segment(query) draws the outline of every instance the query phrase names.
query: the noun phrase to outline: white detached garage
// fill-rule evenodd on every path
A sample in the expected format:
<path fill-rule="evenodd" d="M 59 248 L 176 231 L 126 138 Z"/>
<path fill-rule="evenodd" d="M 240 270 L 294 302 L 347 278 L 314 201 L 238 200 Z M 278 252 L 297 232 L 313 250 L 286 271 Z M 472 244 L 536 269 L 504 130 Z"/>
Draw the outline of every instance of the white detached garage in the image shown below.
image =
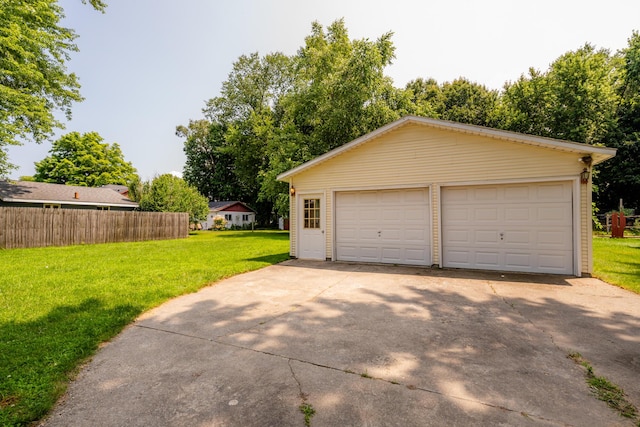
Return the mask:
<path fill-rule="evenodd" d="M 614 149 L 599 147 L 432 119 L 407 116 L 280 175 L 278 179 L 290 183 L 291 256 L 305 259 L 367 262 L 578 275 L 591 272 L 591 166 L 616 155 Z"/>

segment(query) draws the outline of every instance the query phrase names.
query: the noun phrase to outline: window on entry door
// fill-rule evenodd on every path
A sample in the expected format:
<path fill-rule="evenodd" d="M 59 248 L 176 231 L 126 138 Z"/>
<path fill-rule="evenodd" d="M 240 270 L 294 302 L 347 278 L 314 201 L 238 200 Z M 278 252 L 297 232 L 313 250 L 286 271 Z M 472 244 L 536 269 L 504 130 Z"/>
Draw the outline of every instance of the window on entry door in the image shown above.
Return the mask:
<path fill-rule="evenodd" d="M 304 199 L 304 228 L 309 229 L 320 229 L 320 199 Z"/>

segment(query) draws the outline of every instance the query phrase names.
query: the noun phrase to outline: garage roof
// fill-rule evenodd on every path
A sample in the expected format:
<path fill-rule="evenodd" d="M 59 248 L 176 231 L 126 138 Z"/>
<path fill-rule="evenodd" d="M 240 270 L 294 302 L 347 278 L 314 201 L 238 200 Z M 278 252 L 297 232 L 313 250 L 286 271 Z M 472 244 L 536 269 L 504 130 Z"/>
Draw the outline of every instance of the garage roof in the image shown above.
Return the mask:
<path fill-rule="evenodd" d="M 591 156 L 594 165 L 615 156 L 616 148 L 600 147 L 586 144 L 542 137 L 479 126 L 429 118 L 413 116 L 405 116 L 374 131 L 369 133 L 281 174 L 277 176 L 278 180 L 283 181 L 310 168 L 359 146 L 384 134 L 408 124 L 416 124 L 434 128 L 516 142 L 567 152 L 573 152 L 577 154 L 577 158 Z"/>

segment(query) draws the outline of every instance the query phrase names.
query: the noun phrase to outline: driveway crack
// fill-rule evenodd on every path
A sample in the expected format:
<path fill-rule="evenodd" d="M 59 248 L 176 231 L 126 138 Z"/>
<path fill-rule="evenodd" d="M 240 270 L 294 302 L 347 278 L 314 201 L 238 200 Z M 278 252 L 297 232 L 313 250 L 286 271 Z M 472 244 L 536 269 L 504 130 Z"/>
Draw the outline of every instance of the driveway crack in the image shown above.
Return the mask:
<path fill-rule="evenodd" d="M 135 325 L 135 326 L 159 332 L 172 334 L 214 343 L 219 345 L 231 347 L 241 350 L 248 351 L 268 356 L 286 360 L 291 373 L 296 383 L 301 401 L 299 408 L 301 412 L 305 415 L 305 425 L 310 425 L 306 422 L 315 414 L 315 409 L 308 402 L 308 394 L 304 392 L 303 385 L 293 369 L 292 362 L 296 362 L 307 365 L 355 376 L 366 378 L 370 380 L 379 381 L 392 385 L 405 387 L 408 389 L 433 394 L 451 399 L 479 404 L 491 408 L 520 414 L 524 417 L 537 419 L 542 421 L 562 424 L 566 426 L 566 423 L 561 422 L 523 411 L 506 407 L 483 401 L 444 393 L 439 390 L 416 386 L 412 384 L 406 384 L 382 378 L 359 374 L 346 368 L 341 368 L 283 355 L 227 342 L 221 341 L 215 338 L 206 338 L 158 328 L 142 325 Z"/>
<path fill-rule="evenodd" d="M 564 352 L 565 350 L 560 347 L 555 341 L 555 337 L 550 332 L 546 330 L 542 327 L 538 325 L 532 320 L 520 311 L 513 302 L 510 301 L 505 297 L 499 294 L 491 281 L 487 281 L 488 285 L 491 289 L 495 296 L 499 298 L 507 305 L 516 313 L 528 323 L 532 325 L 533 327 L 547 336 L 554 347 L 558 349 L 559 351 Z"/>

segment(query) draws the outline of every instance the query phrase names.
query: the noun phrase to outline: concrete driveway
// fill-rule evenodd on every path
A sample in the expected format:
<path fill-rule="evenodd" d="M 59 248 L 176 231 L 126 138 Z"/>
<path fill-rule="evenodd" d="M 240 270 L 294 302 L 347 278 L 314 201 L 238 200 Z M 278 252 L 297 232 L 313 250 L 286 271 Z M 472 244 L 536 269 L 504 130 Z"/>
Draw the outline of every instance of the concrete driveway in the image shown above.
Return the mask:
<path fill-rule="evenodd" d="M 566 356 L 576 350 L 592 364 L 596 373 L 623 387 L 632 402 L 640 407 L 640 297 L 594 279 L 330 263 L 295 260 L 224 280 L 197 293 L 177 298 L 147 313 L 101 349 L 79 375 L 44 426 L 305 426 L 301 405 L 314 410 L 310 426 L 574 425 L 579 426 L 635 425 L 595 398 L 584 381 L 584 370 Z"/>

